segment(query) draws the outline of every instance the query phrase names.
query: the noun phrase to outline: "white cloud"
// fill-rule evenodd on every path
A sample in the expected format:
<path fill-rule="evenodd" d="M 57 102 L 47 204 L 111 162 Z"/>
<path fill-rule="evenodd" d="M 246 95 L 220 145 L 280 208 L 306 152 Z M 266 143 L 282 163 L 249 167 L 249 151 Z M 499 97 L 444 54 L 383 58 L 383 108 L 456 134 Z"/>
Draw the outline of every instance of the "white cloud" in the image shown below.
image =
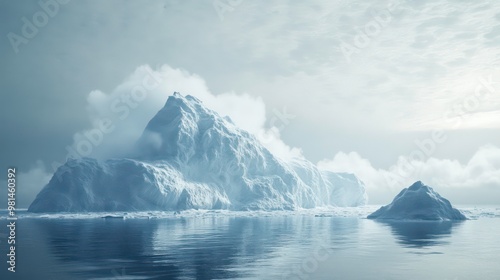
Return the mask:
<path fill-rule="evenodd" d="M 280 129 L 276 127 L 272 127 L 268 129 L 261 128 L 256 135 L 257 139 L 259 139 L 262 144 L 275 155 L 283 159 L 303 158 L 302 149 L 295 147 L 291 147 L 284 143 L 281 139 L 280 133 Z"/>
<path fill-rule="evenodd" d="M 369 161 L 355 152 L 346 153 L 342 152 L 337 153 L 331 161 L 326 159 L 319 162 L 318 166 L 323 169 L 340 172 L 350 172 L 355 174 L 366 184 L 371 203 L 387 203 L 401 189 L 410 185 L 414 182 L 420 180 L 441 192 L 448 195 L 451 200 L 456 199 L 458 203 L 498 203 L 500 191 L 500 148 L 490 145 L 479 148 L 465 165 L 454 159 L 440 159 L 432 157 L 423 160 L 410 158 L 402 155 L 395 164 L 387 169 L 377 169 Z"/>

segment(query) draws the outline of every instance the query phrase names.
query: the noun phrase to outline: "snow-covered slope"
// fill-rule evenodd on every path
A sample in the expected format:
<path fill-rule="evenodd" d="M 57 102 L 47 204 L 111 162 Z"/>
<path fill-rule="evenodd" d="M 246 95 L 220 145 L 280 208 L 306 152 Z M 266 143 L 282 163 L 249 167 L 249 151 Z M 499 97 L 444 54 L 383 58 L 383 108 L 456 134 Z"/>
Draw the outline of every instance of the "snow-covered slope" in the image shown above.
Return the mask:
<path fill-rule="evenodd" d="M 142 210 L 217 209 L 246 210 L 263 210 L 309 208 L 332 205 L 341 206 L 353 206 L 364 205 L 367 199 L 363 183 L 352 174 L 334 173 L 320 170 L 313 164 L 303 159 L 286 162 L 274 156 L 251 135 L 235 126 L 229 118 L 222 118 L 215 112 L 203 106 L 202 102 L 195 98 L 174 93 L 167 101 L 165 105 L 149 123 L 138 141 L 134 156 L 127 159 L 115 159 L 103 161 L 87 158 L 71 160 L 58 169 L 48 185 L 43 189 L 29 208 L 31 212 Z"/>
<path fill-rule="evenodd" d="M 390 204 L 382 207 L 366 217 L 370 219 L 382 219 L 405 220 L 465 220 L 466 218 L 460 211 L 452 207 L 451 203 L 446 199 L 442 197 L 430 187 L 419 181 L 408 188 L 403 189 L 394 199 Z"/>

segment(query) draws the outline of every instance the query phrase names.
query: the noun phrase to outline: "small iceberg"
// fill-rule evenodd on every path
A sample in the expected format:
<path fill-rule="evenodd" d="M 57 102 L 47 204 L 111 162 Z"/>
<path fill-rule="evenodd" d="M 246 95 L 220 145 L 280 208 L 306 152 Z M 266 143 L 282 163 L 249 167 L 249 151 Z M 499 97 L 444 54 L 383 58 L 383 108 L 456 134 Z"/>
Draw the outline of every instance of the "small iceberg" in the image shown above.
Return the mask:
<path fill-rule="evenodd" d="M 101 218 L 105 219 L 125 219 L 125 216 L 119 215 L 106 215 Z"/>
<path fill-rule="evenodd" d="M 416 182 L 408 188 L 403 189 L 394 199 L 390 204 L 382 207 L 366 217 L 369 219 L 402 220 L 424 220 L 428 221 L 451 220 L 466 220 L 467 218 L 458 210 L 452 207 L 451 203 L 446 199 L 441 196 L 430 187 L 420 181 Z"/>

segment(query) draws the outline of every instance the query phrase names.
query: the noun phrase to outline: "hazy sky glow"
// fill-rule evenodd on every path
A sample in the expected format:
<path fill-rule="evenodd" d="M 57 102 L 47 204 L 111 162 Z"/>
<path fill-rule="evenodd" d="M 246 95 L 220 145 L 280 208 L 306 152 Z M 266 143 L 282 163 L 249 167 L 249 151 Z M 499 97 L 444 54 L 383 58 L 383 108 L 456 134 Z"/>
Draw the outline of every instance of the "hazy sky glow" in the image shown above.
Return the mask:
<path fill-rule="evenodd" d="M 0 1 L 1 19 L 2 93 L 0 103 L 3 168 L 17 165 L 27 185 L 20 202 L 26 207 L 51 176 L 53 163 L 63 163 L 68 153 L 67 146 L 76 147 L 80 138 L 103 125 L 110 129 L 88 155 L 103 158 L 123 155 L 150 118 L 162 107 L 168 96 L 174 91 L 197 96 L 207 105 L 256 135 L 273 151 L 283 157 L 302 156 L 329 170 L 354 172 L 367 184 L 371 203 L 386 203 L 402 188 L 420 179 L 457 204 L 498 203 L 500 198 L 500 3 L 493 1 L 308 1 L 170 1 L 65 1 L 49 7 L 45 23 L 41 12 L 45 11 L 38 1 Z M 27 21 L 37 30 L 25 27 Z"/>

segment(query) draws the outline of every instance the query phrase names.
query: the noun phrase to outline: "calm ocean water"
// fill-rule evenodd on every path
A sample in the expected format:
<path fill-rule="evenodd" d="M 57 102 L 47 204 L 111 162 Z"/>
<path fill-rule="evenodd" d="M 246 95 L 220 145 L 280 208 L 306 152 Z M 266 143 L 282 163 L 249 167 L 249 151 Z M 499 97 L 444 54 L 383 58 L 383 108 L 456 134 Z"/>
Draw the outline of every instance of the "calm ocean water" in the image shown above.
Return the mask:
<path fill-rule="evenodd" d="M 416 222 L 382 223 L 354 216 L 310 215 L 256 215 L 252 216 L 206 215 L 170 216 L 158 218 L 137 218 L 41 217 L 23 217 L 17 220 L 16 237 L 16 273 L 7 272 L 6 219 L 0 219 L 1 279 L 254 279 L 451 279 L 500 279 L 500 218 L 494 214 L 458 223 L 444 222 Z"/>

